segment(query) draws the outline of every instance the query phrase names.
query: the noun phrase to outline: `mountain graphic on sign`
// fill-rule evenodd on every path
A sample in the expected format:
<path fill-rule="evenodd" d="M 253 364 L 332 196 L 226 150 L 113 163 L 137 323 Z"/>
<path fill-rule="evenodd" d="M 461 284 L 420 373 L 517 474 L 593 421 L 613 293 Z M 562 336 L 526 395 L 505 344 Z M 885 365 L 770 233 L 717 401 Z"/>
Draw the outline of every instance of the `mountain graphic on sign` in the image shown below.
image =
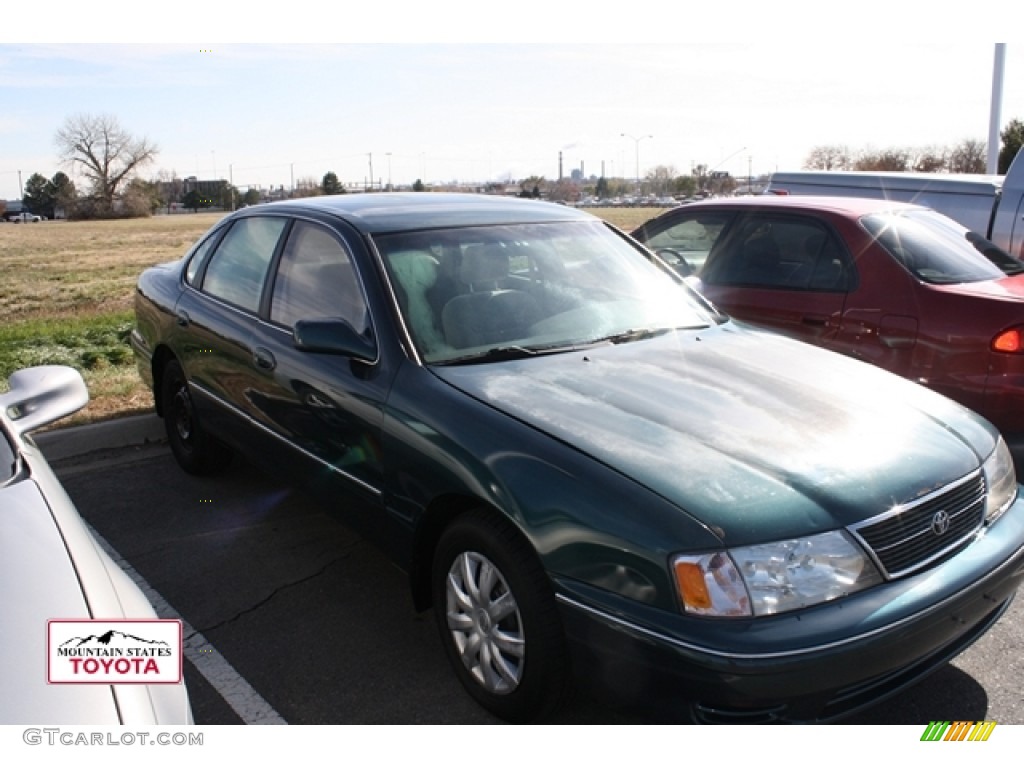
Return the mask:
<path fill-rule="evenodd" d="M 71 638 L 60 645 L 61 648 L 70 647 L 112 647 L 117 648 L 136 647 L 140 644 L 155 646 L 163 646 L 170 647 L 168 642 L 151 640 L 114 630 L 109 630 L 102 634 Z"/>

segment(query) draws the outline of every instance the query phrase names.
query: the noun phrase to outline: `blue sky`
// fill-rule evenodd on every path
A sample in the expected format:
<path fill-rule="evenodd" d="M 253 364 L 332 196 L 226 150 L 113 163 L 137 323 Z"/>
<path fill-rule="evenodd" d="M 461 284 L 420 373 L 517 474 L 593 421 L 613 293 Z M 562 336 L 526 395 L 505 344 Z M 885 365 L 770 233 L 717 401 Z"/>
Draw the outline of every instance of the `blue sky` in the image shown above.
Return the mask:
<path fill-rule="evenodd" d="M 68 116 L 80 113 L 115 115 L 123 127 L 158 144 L 160 152 L 143 174 L 231 178 L 237 186 L 284 184 L 334 171 L 343 181 L 362 182 L 370 175 L 383 182 L 516 179 L 531 175 L 557 177 L 560 151 L 565 173 L 582 165 L 584 173 L 634 177 L 638 152 L 641 175 L 655 165 L 670 165 L 683 174 L 696 162 L 740 175 L 798 168 L 814 145 L 840 143 L 853 149 L 952 145 L 966 138 L 987 140 L 992 92 L 994 42 L 951 42 L 931 34 L 915 34 L 896 45 L 857 34 L 799 43 L 752 33 L 691 36 L 714 41 L 700 45 L 677 40 L 722 18 L 704 19 L 699 25 L 644 29 L 645 43 L 629 42 L 628 26 L 576 13 L 571 2 L 542 35 L 524 12 L 505 24 L 470 25 L 457 35 L 435 18 L 417 34 L 415 16 L 366 42 L 327 43 L 278 30 L 281 43 L 250 42 L 272 38 L 272 28 L 242 30 L 213 16 L 179 16 L 158 35 L 150 25 L 119 37 L 141 41 L 128 45 L 104 40 L 106 30 L 78 29 L 73 22 L 46 28 L 47 42 L 22 31 L 24 41 L 0 39 L 0 198 L 17 198 L 19 178 L 70 170 L 59 165 L 53 135 Z M 1001 122 L 1024 117 L 1024 45 L 1007 44 Z M 232 42 L 178 42 L 202 29 Z M 355 26 L 382 30 L 387 18 L 347 19 Z"/>

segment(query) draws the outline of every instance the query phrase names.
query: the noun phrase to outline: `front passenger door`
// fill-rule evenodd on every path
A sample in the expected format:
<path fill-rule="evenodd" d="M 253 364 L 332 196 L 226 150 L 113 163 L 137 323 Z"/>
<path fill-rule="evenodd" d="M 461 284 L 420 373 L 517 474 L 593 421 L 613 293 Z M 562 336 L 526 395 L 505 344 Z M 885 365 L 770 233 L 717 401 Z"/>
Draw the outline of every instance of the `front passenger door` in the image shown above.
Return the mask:
<path fill-rule="evenodd" d="M 336 505 L 338 490 L 376 505 L 380 499 L 383 473 L 380 441 L 383 407 L 394 374 L 384 360 L 359 360 L 342 354 L 302 350 L 295 346 L 292 331 L 298 320 L 342 319 L 374 349 L 375 341 L 365 293 L 352 250 L 335 230 L 315 222 L 298 220 L 289 232 L 271 285 L 263 317 L 253 332 L 254 362 L 247 377 L 247 399 L 250 416 L 277 440 L 275 461 L 288 461 L 294 469 L 327 492 Z"/>

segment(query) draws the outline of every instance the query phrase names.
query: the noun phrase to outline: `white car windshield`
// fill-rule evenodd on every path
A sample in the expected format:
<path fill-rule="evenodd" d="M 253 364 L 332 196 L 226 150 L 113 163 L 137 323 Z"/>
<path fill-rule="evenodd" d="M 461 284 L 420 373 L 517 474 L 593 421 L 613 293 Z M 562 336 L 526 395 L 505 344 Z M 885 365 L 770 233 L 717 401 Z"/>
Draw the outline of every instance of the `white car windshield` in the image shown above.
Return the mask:
<path fill-rule="evenodd" d="M 379 236 L 375 241 L 388 270 L 406 324 L 423 360 L 428 363 L 472 362 L 549 353 L 591 345 L 627 341 L 681 328 L 705 327 L 717 321 L 712 309 L 667 269 L 649 260 L 642 252 L 601 222 L 580 221 L 457 228 Z"/>

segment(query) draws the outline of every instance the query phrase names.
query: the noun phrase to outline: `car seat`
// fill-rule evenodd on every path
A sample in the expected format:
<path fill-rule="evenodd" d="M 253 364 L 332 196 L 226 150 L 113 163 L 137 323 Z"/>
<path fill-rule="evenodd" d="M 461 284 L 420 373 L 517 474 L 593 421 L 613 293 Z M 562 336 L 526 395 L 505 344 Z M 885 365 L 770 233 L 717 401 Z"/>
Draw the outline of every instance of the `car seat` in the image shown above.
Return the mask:
<path fill-rule="evenodd" d="M 442 312 L 442 324 L 447 342 L 456 348 L 467 348 L 505 342 L 525 336 L 530 325 L 540 318 L 541 311 L 537 300 L 527 292 L 502 287 L 509 275 L 509 256 L 504 248 L 496 244 L 469 246 L 464 252 L 459 271 L 459 281 L 469 287 L 469 292 L 456 296 L 447 302 Z"/>

